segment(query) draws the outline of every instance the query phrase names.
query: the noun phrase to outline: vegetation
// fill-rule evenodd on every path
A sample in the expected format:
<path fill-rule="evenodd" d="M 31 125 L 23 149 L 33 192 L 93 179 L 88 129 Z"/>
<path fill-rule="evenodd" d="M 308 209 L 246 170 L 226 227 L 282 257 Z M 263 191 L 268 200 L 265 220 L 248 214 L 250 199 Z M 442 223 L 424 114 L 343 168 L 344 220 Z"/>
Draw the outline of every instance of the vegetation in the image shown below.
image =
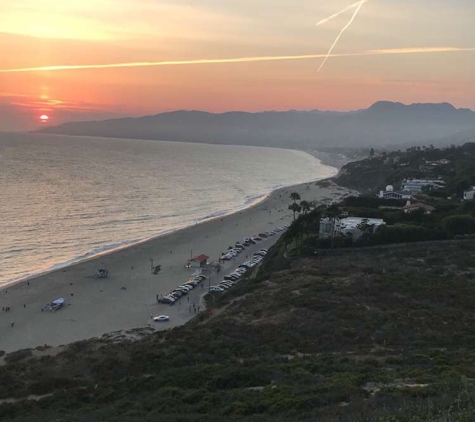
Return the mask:
<path fill-rule="evenodd" d="M 374 154 L 367 159 L 351 163 L 344 166 L 335 180 L 338 184 L 367 193 L 374 193 L 385 188 L 389 184 L 397 186 L 404 178 L 434 178 L 441 177 L 448 183 L 445 190 L 434 192 L 427 192 L 436 197 L 447 197 L 454 196 L 460 198 L 464 190 L 471 186 L 475 185 L 475 168 L 473 164 L 475 159 L 475 143 L 468 143 L 460 147 L 436 148 L 432 146 L 426 147 L 412 147 L 405 151 L 385 152 Z"/>
<path fill-rule="evenodd" d="M 341 255 L 289 260 L 282 255 L 283 241 L 278 243 L 255 278 L 218 297 L 216 306 L 224 309 L 219 315 L 165 332 L 159 332 L 138 341 L 118 344 L 105 340 L 84 341 L 67 346 L 57 355 L 46 349 L 9 354 L 0 368 L 0 397 L 20 400 L 0 405 L 0 420 L 13 422 L 52 421 L 290 421 L 392 421 L 473 420 L 475 390 L 475 315 L 473 311 L 475 294 L 475 240 L 442 243 L 422 248 L 418 246 L 379 250 L 365 249 Z M 40 401 L 20 401 L 29 395 L 46 396 Z"/>
<path fill-rule="evenodd" d="M 159 422 L 272 421 L 385 422 L 474 421 L 475 417 L 475 240 L 475 201 L 462 202 L 428 191 L 426 201 L 437 209 L 430 215 L 418 210 L 407 214 L 399 208 L 406 202 L 382 200 L 375 197 L 351 197 L 329 207 L 319 207 L 293 193 L 290 198 L 295 221 L 271 250 L 252 277 L 208 301 L 215 308 L 212 316 L 205 311 L 187 325 L 165 332 L 158 332 L 134 341 L 112 340 L 110 336 L 76 343 L 57 349 L 45 347 L 0 356 L 0 421 L 19 422 L 53 421 L 58 422 Z M 447 192 L 456 191 L 474 181 L 473 145 L 447 150 L 456 169 L 441 167 L 447 180 Z M 356 240 L 332 232 L 328 238 L 319 238 L 321 216 L 334 222 L 345 215 L 382 218 L 388 223 L 375 231 L 367 218 L 359 226 L 361 236 Z M 373 166 L 377 171 L 373 185 L 388 183 L 403 171 L 396 166 L 388 173 L 379 162 L 381 157 L 373 151 L 371 160 L 349 166 L 339 177 L 359 183 L 358 178 Z M 438 159 L 440 149 L 410 149 L 403 157 L 413 166 L 411 159 L 422 154 L 423 160 Z"/>

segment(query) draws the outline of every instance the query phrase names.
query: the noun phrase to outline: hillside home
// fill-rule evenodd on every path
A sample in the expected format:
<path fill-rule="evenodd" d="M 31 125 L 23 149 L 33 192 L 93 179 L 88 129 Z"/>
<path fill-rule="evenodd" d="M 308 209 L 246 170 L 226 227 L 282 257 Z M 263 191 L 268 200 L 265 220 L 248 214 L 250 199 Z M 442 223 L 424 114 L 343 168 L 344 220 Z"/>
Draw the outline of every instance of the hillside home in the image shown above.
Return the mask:
<path fill-rule="evenodd" d="M 401 190 L 399 191 L 395 191 L 393 186 L 391 185 L 386 186 L 386 187 L 385 191 L 380 191 L 379 195 L 377 196 L 381 199 L 410 199 L 412 194 L 408 191 Z"/>
<path fill-rule="evenodd" d="M 465 191 L 464 191 L 463 195 L 463 199 L 466 200 L 474 200 L 475 198 L 475 186 L 472 186 L 469 190 Z"/>
<path fill-rule="evenodd" d="M 322 218 L 320 222 L 320 229 L 319 233 L 321 238 L 329 237 L 337 235 L 350 236 L 355 240 L 359 238 L 364 233 L 360 228 L 365 224 L 371 232 L 374 233 L 378 227 L 386 223 L 381 219 L 354 217 L 349 217 L 341 219 L 336 219 Z"/>
<path fill-rule="evenodd" d="M 408 191 L 414 193 L 421 192 L 423 187 L 430 186 L 436 189 L 445 187 L 445 182 L 441 180 L 417 179 L 404 179 L 401 186 L 402 190 Z"/>
<path fill-rule="evenodd" d="M 407 213 L 415 212 L 416 211 L 423 210 L 425 214 L 430 214 L 436 210 L 435 208 L 429 205 L 420 202 L 412 203 L 408 200 L 406 204 L 403 208 L 404 212 Z"/>

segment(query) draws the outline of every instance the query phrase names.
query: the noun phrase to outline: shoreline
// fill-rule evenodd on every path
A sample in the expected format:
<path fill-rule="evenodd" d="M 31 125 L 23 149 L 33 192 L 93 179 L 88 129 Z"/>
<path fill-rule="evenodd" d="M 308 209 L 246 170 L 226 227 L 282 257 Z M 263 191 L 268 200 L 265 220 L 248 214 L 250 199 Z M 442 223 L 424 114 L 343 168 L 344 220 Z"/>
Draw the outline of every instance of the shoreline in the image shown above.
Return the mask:
<path fill-rule="evenodd" d="M 77 254 L 67 257 L 62 257 L 57 260 L 53 259 L 48 262 L 38 264 L 37 268 L 23 268 L 23 274 L 18 275 L 19 271 L 15 274 L 6 277 L 0 284 L 0 293 L 12 286 L 23 282 L 30 281 L 47 274 L 53 273 L 89 260 L 126 249 L 176 232 L 207 221 L 229 215 L 247 209 L 256 205 L 268 198 L 274 192 L 282 188 L 293 186 L 292 184 L 289 185 L 277 185 L 271 186 L 267 192 L 260 193 L 243 198 L 243 202 L 232 207 L 206 215 L 199 217 L 192 221 L 183 223 L 174 227 L 151 232 L 151 234 L 141 238 L 134 238 L 131 234 L 129 239 L 123 238 L 113 243 L 105 244 L 98 246 L 89 245 L 90 249 L 85 248 Z M 316 161 L 316 165 L 325 168 L 329 169 L 336 174 L 338 169 L 330 165 L 325 164 L 322 159 L 306 151 L 290 148 L 262 147 L 250 145 L 246 147 L 268 148 L 285 150 L 305 154 L 312 157 Z M 314 183 L 312 182 L 322 179 L 319 177 L 303 183 Z M 73 135 L 53 135 L 60 137 L 77 137 Z M 156 142 L 156 140 L 145 140 L 143 141 Z M 173 141 L 157 141 L 164 142 L 174 143 Z M 35 135 L 42 136 L 46 135 L 35 133 Z M 222 146 L 236 146 L 223 144 Z M 113 139 L 107 137 L 103 139 Z M 123 138 L 116 138 L 119 140 Z M 186 142 L 192 144 L 196 143 Z"/>
<path fill-rule="evenodd" d="M 237 241 L 292 221 L 292 213 L 288 210 L 290 192 L 296 191 L 305 199 L 324 203 L 338 198 L 347 193 L 347 189 L 333 187 L 323 188 L 317 186 L 317 179 L 307 183 L 279 188 L 251 207 L 178 230 L 163 236 L 83 261 L 79 263 L 19 282 L 0 292 L 1 307 L 9 307 L 11 312 L 0 312 L 0 349 L 7 352 L 44 345 L 58 346 L 118 331 L 124 331 L 148 326 L 154 329 L 167 329 L 184 324 L 195 316 L 186 305 L 193 303 L 197 304 L 208 285 L 218 284 L 223 276 L 233 271 L 238 265 L 246 260 L 245 253 L 250 255 L 262 247 L 269 248 L 277 241 L 278 235 L 265 239 L 239 255 L 236 260 L 224 264 L 222 274 L 214 274 L 204 287 L 195 289 L 179 304 L 172 306 L 157 304 L 156 295 L 166 293 L 186 281 L 192 272 L 183 268 L 191 253 L 195 256 L 203 253 L 210 256 L 210 262 L 216 261 L 222 251 Z M 55 313 L 41 312 L 41 307 L 60 297 L 66 298 L 67 306 Z M 163 314 L 170 315 L 170 322 L 164 325 L 154 324 L 150 316 Z M 91 276 L 98 267 L 106 268 L 111 272 L 108 279 L 99 279 Z M 154 259 L 154 265 L 160 264 L 162 269 L 158 275 L 152 274 L 150 259 Z"/>
<path fill-rule="evenodd" d="M 248 197 L 245 202 L 230 210 L 217 211 L 207 216 L 202 217 L 195 220 L 190 223 L 164 230 L 160 232 L 139 240 L 124 240 L 113 245 L 104 245 L 64 261 L 56 263 L 45 269 L 36 270 L 3 282 L 0 286 L 0 293 L 11 287 L 20 283 L 31 281 L 37 278 L 63 270 L 88 261 L 114 253 L 161 238 L 168 236 L 194 226 L 205 223 L 214 219 L 220 218 L 249 209 L 262 203 L 274 193 L 282 189 L 313 183 L 324 179 L 318 177 L 309 181 L 295 185 L 286 185 L 272 188 L 267 192 Z M 316 165 L 334 169 L 336 175 L 339 168 L 324 163 L 322 159 L 309 151 L 298 149 L 277 148 L 306 154 L 312 157 L 317 161 Z M 174 142 L 172 141 L 160 141 L 163 142 Z M 334 175 L 329 177 L 335 177 Z"/>
<path fill-rule="evenodd" d="M 21 283 L 32 281 L 37 278 L 58 272 L 107 255 L 119 252 L 132 247 L 141 245 L 179 232 L 203 223 L 235 214 L 241 211 L 246 210 L 258 205 L 263 202 L 274 192 L 286 187 L 280 187 L 266 194 L 258 195 L 249 205 L 230 211 L 217 212 L 217 215 L 202 218 L 190 224 L 169 229 L 144 239 L 136 241 L 131 241 L 116 247 L 112 247 L 96 253 L 87 252 L 83 255 L 65 262 L 58 263 L 47 269 L 34 274 L 30 274 L 23 276 L 19 279 L 8 281 L 0 286 L 0 294 L 5 290 Z M 107 247 L 107 244 L 102 247 Z M 90 257 L 86 255 L 91 254 Z"/>

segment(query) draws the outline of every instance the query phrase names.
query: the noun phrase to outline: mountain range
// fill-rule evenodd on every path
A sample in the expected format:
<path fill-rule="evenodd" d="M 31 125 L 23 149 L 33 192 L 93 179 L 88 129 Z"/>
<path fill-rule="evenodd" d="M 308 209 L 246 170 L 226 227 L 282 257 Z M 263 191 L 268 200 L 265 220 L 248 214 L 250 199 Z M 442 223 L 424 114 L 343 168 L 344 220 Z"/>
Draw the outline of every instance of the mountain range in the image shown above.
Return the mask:
<path fill-rule="evenodd" d="M 434 139 L 446 140 L 457 139 L 456 133 L 466 133 L 470 137 L 475 134 L 475 112 L 468 109 L 458 109 L 447 103 L 406 105 L 394 102 L 380 101 L 365 109 L 351 112 L 311 111 L 272 111 L 255 113 L 241 112 L 231 112 L 216 114 L 200 111 L 177 111 L 142 117 L 125 118 L 97 121 L 74 122 L 40 129 L 40 133 L 162 140 L 172 141 L 264 146 L 313 149 L 339 147 L 348 148 L 371 147 L 389 147 L 430 143 Z"/>

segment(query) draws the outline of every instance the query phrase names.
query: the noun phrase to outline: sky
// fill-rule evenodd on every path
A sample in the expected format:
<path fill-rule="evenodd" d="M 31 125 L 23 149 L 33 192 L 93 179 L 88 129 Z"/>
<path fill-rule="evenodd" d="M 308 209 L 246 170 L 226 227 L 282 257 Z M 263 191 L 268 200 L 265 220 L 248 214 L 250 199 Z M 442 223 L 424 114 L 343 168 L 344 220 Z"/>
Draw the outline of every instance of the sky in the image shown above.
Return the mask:
<path fill-rule="evenodd" d="M 449 102 L 458 107 L 475 108 L 475 0 L 368 0 L 321 24 L 316 23 L 348 8 L 355 0 L 1 0 L 0 22 L 0 130 L 29 130 L 41 125 L 40 115 L 49 116 L 48 124 L 150 114 L 180 109 L 194 109 L 218 112 L 233 110 L 257 111 L 298 109 L 351 110 L 364 108 L 379 100 L 399 101 L 404 103 L 423 102 Z M 319 70 L 329 49 L 353 16 L 353 21 L 341 36 L 323 67 Z"/>

